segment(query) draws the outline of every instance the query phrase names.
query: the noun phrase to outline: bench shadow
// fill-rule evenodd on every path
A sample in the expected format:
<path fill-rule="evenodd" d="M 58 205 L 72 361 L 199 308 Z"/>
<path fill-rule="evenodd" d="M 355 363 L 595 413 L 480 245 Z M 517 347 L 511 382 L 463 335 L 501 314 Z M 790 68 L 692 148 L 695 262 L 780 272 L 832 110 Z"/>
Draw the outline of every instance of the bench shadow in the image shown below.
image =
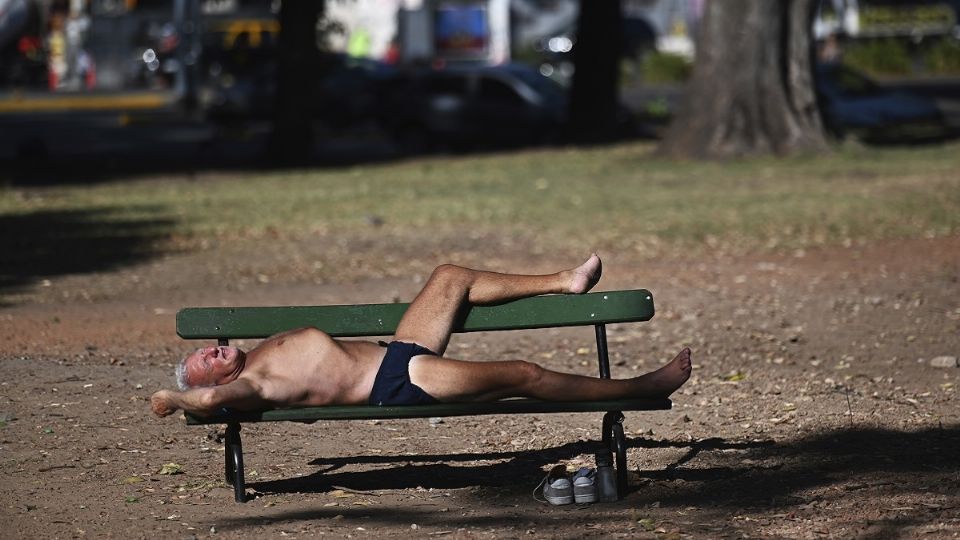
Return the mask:
<path fill-rule="evenodd" d="M 143 262 L 162 253 L 157 241 L 167 237 L 175 221 L 164 216 L 161 208 L 151 206 L 102 207 L 80 210 L 50 210 L 0 215 L 0 305 L 10 305 L 6 295 L 15 293 L 43 280 L 63 275 L 111 270 L 122 266 Z"/>
<path fill-rule="evenodd" d="M 470 453 L 407 455 L 387 455 L 383 454 L 314 459 L 308 464 L 320 467 L 316 472 L 303 477 L 248 483 L 249 487 L 260 493 L 322 493 L 345 487 L 360 491 L 370 491 L 386 489 L 452 489 L 470 487 L 516 487 L 519 479 L 524 487 L 532 481 L 530 488 L 543 477 L 545 467 L 580 456 L 591 455 L 603 449 L 602 442 L 582 440 L 544 449 L 517 451 Z M 773 441 L 729 442 L 719 439 L 710 439 L 693 443 L 633 439 L 628 446 L 651 448 L 683 448 L 692 445 L 696 452 L 706 449 L 723 449 L 728 450 L 754 448 L 773 445 Z M 341 471 L 345 466 L 399 464 L 399 466 L 362 471 Z M 461 466 L 448 463 L 467 463 L 484 462 Z"/>
<path fill-rule="evenodd" d="M 651 507 L 691 511 L 699 523 L 722 524 L 710 534 L 740 534 L 744 531 L 728 519 L 731 511 L 775 516 L 790 512 L 817 512 L 811 502 L 837 503 L 858 495 L 866 505 L 906 495 L 951 494 L 960 490 L 960 426 L 909 431 L 868 428 L 840 428 L 780 442 L 771 439 L 735 441 L 719 438 L 683 441 L 630 438 L 627 445 L 633 449 L 667 449 L 683 452 L 656 468 L 631 472 L 631 488 L 625 500 L 607 508 L 612 511 Z M 248 486 L 263 494 L 290 493 L 321 493 L 343 488 L 360 492 L 397 489 L 442 489 L 472 488 L 457 497 L 475 497 L 494 507 L 486 516 L 452 513 L 430 518 L 444 527 L 482 526 L 498 522 L 502 526 L 506 508 L 525 508 L 527 520 L 541 519 L 530 496 L 546 465 L 597 451 L 598 441 L 577 441 L 541 450 L 420 455 L 366 455 L 338 458 L 319 458 L 309 462 L 321 468 L 307 477 L 252 483 Z M 431 511 L 422 509 L 389 507 L 319 509 L 274 513 L 266 522 L 331 518 L 339 514 L 345 518 L 362 517 L 367 523 L 410 524 Z M 944 518 L 934 507 L 872 521 L 861 538 L 895 538 L 904 535 L 904 527 L 932 526 Z M 224 524 L 231 529 L 264 524 L 264 517 L 242 517 Z M 571 526 L 580 523 L 578 513 L 550 514 L 549 519 L 555 524 L 569 518 Z M 346 465 L 367 465 L 363 471 L 343 471 Z"/>
<path fill-rule="evenodd" d="M 364 455 L 347 457 L 314 459 L 309 463 L 319 467 L 319 471 L 303 477 L 252 483 L 247 485 L 259 493 L 322 493 L 343 487 L 364 491 L 388 489 L 452 489 L 477 486 L 502 487 L 515 483 L 518 474 L 528 476 L 545 465 L 595 451 L 599 446 L 595 441 L 578 441 L 547 449 L 520 451 L 416 455 Z M 399 464 L 398 466 L 362 471 L 339 471 L 347 465 Z M 466 463 L 485 462 L 467 466 L 452 466 L 447 463 Z"/>

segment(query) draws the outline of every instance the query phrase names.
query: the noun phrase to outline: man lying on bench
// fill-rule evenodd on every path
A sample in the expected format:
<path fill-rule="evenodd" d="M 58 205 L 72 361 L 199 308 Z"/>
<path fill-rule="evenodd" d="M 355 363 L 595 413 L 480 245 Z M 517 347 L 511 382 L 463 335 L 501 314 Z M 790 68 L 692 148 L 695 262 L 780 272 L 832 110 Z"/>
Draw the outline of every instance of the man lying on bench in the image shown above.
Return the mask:
<path fill-rule="evenodd" d="M 235 347 L 204 347 L 187 356 L 177 367 L 177 381 L 181 391 L 160 390 L 151 397 L 152 412 L 163 418 L 180 409 L 199 415 L 210 415 L 223 409 L 258 410 L 292 407 L 365 404 L 376 405 L 409 405 L 448 402 L 490 401 L 510 397 L 528 397 L 551 401 L 580 401 L 667 397 L 685 383 L 691 372 L 690 349 L 684 348 L 671 362 L 652 372 L 630 379 L 606 379 L 556 372 L 527 361 L 472 362 L 443 357 L 458 314 L 468 305 L 498 304 L 512 300 L 549 293 L 584 294 L 601 278 L 602 264 L 595 253 L 581 266 L 549 275 L 510 275 L 469 269 L 447 264 L 437 268 L 401 318 L 391 343 L 334 339 L 316 328 L 302 328 L 272 336 L 247 353 Z"/>

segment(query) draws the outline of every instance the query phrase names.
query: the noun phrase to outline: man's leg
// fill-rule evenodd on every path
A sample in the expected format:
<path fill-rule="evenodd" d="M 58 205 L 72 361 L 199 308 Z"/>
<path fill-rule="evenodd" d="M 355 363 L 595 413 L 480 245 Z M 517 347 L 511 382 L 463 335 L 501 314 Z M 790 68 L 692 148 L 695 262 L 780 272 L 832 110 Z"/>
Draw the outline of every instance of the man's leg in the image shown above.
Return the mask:
<path fill-rule="evenodd" d="M 634 398 L 654 398 L 667 397 L 686 382 L 692 370 L 689 348 L 684 348 L 672 361 L 655 371 L 631 379 L 605 379 L 551 371 L 531 362 L 519 361 L 472 362 L 430 356 L 418 356 L 410 365 L 412 382 L 440 401 L 487 401 L 510 397 L 528 397 L 552 401 L 583 401 Z"/>
<path fill-rule="evenodd" d="M 435 269 L 428 281 L 409 307 L 398 325 L 394 339 L 418 344 L 442 355 L 448 344 L 452 327 L 458 314 L 465 307 L 471 304 L 492 304 L 520 298 L 552 293 L 585 293 L 597 283 L 602 273 L 602 266 L 599 258 L 594 253 L 587 261 L 578 267 L 549 275 L 515 275 L 475 270 L 451 265 L 443 265 Z"/>

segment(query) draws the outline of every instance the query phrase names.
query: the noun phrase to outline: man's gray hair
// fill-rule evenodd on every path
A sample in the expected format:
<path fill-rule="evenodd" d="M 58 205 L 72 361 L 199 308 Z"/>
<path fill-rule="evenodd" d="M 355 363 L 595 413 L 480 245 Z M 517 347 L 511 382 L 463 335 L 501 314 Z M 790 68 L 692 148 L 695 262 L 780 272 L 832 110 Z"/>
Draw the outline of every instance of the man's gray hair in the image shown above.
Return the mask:
<path fill-rule="evenodd" d="M 179 390 L 184 391 L 191 389 L 192 387 L 187 381 L 186 361 L 189 356 L 182 358 L 177 365 L 175 371 L 176 382 Z"/>

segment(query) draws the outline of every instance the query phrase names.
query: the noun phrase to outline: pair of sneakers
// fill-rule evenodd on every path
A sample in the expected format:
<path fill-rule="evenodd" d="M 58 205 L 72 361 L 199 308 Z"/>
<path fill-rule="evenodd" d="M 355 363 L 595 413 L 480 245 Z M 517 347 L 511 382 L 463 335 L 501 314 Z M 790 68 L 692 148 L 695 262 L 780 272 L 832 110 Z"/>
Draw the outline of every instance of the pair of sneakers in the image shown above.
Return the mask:
<path fill-rule="evenodd" d="M 554 505 L 565 505 L 575 502 L 579 504 L 593 503 L 598 500 L 598 492 L 596 480 L 596 470 L 589 467 L 581 467 L 570 477 L 567 473 L 564 465 L 556 465 L 547 475 L 541 484 L 543 485 L 543 495 L 547 502 Z"/>

